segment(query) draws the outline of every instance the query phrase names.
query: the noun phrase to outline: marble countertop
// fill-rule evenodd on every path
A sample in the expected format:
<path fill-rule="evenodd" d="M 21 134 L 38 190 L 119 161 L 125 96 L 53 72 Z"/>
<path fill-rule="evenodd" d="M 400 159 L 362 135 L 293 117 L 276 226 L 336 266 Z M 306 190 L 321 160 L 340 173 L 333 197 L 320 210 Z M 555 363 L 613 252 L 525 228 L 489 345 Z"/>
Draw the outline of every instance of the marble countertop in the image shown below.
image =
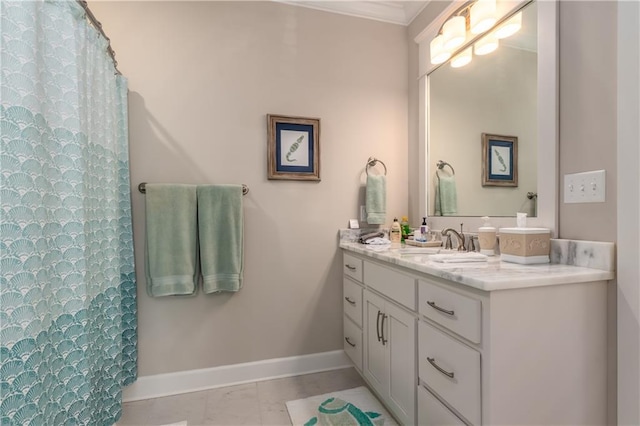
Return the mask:
<path fill-rule="evenodd" d="M 557 263 L 524 265 L 499 261 L 499 256 L 490 256 L 488 262 L 464 263 L 440 263 L 429 260 L 429 254 L 404 253 L 403 250 L 393 249 L 382 251 L 373 250 L 362 244 L 342 240 L 339 245 L 342 249 L 368 257 L 455 282 L 486 291 L 491 291 L 553 285 L 611 280 L 616 276 L 613 271 Z"/>

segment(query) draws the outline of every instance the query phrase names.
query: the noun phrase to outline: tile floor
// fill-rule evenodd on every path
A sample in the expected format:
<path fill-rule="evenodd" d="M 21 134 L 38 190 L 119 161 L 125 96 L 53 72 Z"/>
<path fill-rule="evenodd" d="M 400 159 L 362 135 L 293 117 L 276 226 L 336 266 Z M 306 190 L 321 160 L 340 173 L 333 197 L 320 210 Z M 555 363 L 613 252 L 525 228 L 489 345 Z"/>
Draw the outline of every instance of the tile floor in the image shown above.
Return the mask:
<path fill-rule="evenodd" d="M 123 407 L 123 414 L 117 426 L 144 425 L 162 425 L 186 420 L 189 426 L 208 425 L 291 425 L 285 403 L 288 401 L 365 385 L 363 380 L 354 368 L 343 369 L 279 379 L 264 381 L 154 399 L 125 403 Z"/>

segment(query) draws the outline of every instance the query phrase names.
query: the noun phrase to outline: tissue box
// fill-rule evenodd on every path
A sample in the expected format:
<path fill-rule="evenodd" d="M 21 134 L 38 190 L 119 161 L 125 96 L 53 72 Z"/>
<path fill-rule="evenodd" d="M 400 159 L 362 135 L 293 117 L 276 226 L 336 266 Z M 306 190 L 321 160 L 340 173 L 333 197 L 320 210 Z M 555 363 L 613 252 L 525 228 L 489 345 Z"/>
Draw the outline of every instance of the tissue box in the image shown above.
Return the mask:
<path fill-rule="evenodd" d="M 550 241 L 550 230 L 546 228 L 499 228 L 499 235 L 501 260 L 521 264 L 549 263 Z"/>

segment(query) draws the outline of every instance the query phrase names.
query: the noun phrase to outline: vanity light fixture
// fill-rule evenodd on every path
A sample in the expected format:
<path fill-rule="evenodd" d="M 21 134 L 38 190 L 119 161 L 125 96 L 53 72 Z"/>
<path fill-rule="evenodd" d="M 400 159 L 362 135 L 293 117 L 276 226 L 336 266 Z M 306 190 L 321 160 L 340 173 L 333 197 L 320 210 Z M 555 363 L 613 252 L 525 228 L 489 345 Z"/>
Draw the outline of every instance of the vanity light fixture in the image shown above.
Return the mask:
<path fill-rule="evenodd" d="M 430 43 L 430 60 L 432 65 L 439 65 L 450 59 L 457 49 L 475 36 L 483 33 L 493 28 L 497 22 L 496 11 L 496 0 L 469 0 L 463 4 L 451 14 L 441 27 L 437 35 Z M 522 13 L 518 12 L 499 25 L 493 32 L 475 42 L 473 48 L 468 48 L 454 56 L 451 60 L 451 67 L 458 68 L 464 66 L 472 60 L 473 52 L 477 55 L 486 55 L 496 50 L 499 45 L 499 39 L 508 37 L 519 31 L 522 25 Z"/>
<path fill-rule="evenodd" d="M 463 45 L 466 39 L 466 20 L 465 16 L 454 16 L 447 21 L 443 26 L 442 31 L 444 48 L 450 51 L 450 52 Z"/>
<path fill-rule="evenodd" d="M 432 64 L 440 64 L 448 60 L 456 49 L 465 44 L 468 38 L 466 33 L 478 34 L 483 32 L 492 27 L 496 21 L 495 13 L 496 5 L 496 0 L 471 0 L 466 2 L 459 8 L 445 21 L 437 35 L 432 41 L 430 47 Z"/>
<path fill-rule="evenodd" d="M 464 66 L 470 63 L 472 59 L 472 48 L 470 47 L 457 54 L 451 61 L 451 67 L 455 68 L 459 68 Z"/>
<path fill-rule="evenodd" d="M 518 12 L 498 27 L 494 33 L 497 38 L 500 39 L 508 37 L 514 34 L 521 29 L 522 25 L 522 12 Z"/>
<path fill-rule="evenodd" d="M 444 49 L 444 44 L 443 35 L 439 35 L 433 39 L 430 44 L 431 64 L 441 64 L 447 61 L 451 56 L 451 51 Z"/>
<path fill-rule="evenodd" d="M 490 29 L 496 22 L 496 0 L 477 0 L 477 2 L 470 7 L 470 30 L 472 34 L 480 34 Z"/>
<path fill-rule="evenodd" d="M 474 44 L 474 53 L 477 55 L 485 55 L 490 53 L 494 51 L 498 48 L 499 44 L 499 40 L 494 33 L 490 33 L 485 36 Z"/>

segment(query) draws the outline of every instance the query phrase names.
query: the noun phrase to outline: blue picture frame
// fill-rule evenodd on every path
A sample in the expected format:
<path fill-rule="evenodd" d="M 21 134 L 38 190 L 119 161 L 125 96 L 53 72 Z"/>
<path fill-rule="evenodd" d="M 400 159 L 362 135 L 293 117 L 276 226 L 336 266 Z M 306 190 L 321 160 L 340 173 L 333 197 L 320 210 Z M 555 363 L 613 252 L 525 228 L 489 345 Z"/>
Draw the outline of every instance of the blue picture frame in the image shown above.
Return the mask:
<path fill-rule="evenodd" d="M 508 136 L 482 133 L 482 186 L 499 186 L 518 187 L 518 138 L 514 136 Z"/>
<path fill-rule="evenodd" d="M 320 131 L 320 120 L 316 118 L 308 118 L 268 114 L 267 118 L 268 132 L 268 179 L 303 180 L 320 181 L 320 147 L 319 143 Z"/>

